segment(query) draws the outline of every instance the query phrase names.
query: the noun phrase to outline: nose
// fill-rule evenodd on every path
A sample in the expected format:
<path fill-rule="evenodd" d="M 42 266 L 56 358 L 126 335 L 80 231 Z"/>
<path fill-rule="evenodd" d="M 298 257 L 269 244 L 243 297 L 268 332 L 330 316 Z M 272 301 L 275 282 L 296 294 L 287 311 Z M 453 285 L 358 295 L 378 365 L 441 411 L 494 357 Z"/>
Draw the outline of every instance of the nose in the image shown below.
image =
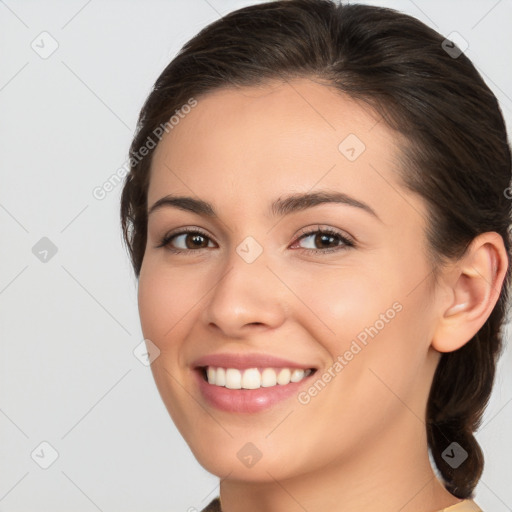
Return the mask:
<path fill-rule="evenodd" d="M 277 329 L 285 321 L 286 313 L 286 289 L 276 276 L 274 272 L 269 269 L 267 259 L 264 252 L 254 261 L 248 263 L 234 250 L 230 255 L 218 276 L 213 288 L 207 296 L 207 301 L 202 313 L 202 320 L 209 329 L 217 330 L 223 337 L 240 338 L 256 330 Z"/>

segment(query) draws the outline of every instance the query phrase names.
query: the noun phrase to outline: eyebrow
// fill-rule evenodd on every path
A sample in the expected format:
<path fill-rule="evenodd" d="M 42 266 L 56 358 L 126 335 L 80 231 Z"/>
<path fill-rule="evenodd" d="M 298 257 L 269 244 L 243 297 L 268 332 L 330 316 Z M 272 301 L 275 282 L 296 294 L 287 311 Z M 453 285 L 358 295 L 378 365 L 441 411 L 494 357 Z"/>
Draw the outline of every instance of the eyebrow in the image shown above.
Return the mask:
<path fill-rule="evenodd" d="M 369 205 L 342 192 L 322 191 L 307 193 L 298 193 L 276 199 L 270 206 L 270 212 L 272 216 L 283 216 L 310 208 L 320 204 L 333 203 L 342 204 L 358 208 L 370 214 L 382 222 L 378 215 Z M 172 207 L 187 211 L 208 217 L 217 218 L 218 216 L 213 205 L 203 200 L 185 196 L 178 196 L 170 194 L 163 197 L 155 202 L 148 210 L 148 216 L 154 212 L 165 207 Z"/>

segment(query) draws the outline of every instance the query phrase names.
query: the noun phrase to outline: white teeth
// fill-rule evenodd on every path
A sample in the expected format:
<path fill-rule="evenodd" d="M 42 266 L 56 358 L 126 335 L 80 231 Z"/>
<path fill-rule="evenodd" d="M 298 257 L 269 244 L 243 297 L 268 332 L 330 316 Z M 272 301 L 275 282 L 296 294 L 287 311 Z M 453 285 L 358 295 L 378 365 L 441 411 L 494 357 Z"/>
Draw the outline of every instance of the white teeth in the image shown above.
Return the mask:
<path fill-rule="evenodd" d="M 225 386 L 226 384 L 226 372 L 224 368 L 223 368 L 218 367 L 215 371 L 215 379 L 216 385 L 221 386 Z"/>
<path fill-rule="evenodd" d="M 285 385 L 289 383 L 290 381 L 291 375 L 291 371 L 287 368 L 283 368 L 279 373 L 277 376 L 277 383 L 280 385 Z"/>
<path fill-rule="evenodd" d="M 237 369 L 230 368 L 226 370 L 226 374 L 225 381 L 226 379 L 225 387 L 232 389 L 241 389 L 242 385 L 242 377 L 241 372 Z"/>
<path fill-rule="evenodd" d="M 240 371 L 234 368 L 226 368 L 208 366 L 206 370 L 208 383 L 219 386 L 223 386 L 229 389 L 257 389 L 261 387 L 270 387 L 278 385 L 286 385 L 292 382 L 298 382 L 304 378 L 311 374 L 311 370 L 282 368 L 280 369 L 266 368 L 260 373 L 259 368 L 252 368 Z"/>
<path fill-rule="evenodd" d="M 290 377 L 291 382 L 297 382 L 303 379 L 305 371 L 301 369 L 294 369 L 291 373 L 291 379 Z"/>
<path fill-rule="evenodd" d="M 264 369 L 261 375 L 261 386 L 264 387 L 271 387 L 276 385 L 277 384 L 277 380 L 276 373 L 272 368 L 267 368 L 265 369 Z"/>
<path fill-rule="evenodd" d="M 261 383 L 261 376 L 259 372 L 256 368 L 251 368 L 253 369 L 248 369 L 244 371 L 242 379 L 242 388 L 247 389 L 256 389 L 260 387 Z"/>

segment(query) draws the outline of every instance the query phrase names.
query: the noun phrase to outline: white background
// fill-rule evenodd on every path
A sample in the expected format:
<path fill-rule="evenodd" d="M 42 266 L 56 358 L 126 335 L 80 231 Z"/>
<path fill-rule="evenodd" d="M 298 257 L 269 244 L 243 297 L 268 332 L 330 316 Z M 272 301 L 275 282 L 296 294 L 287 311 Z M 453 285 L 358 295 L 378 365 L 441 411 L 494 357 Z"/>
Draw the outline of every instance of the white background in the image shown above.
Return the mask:
<path fill-rule="evenodd" d="M 217 479 L 199 466 L 170 420 L 147 368 L 131 352 L 142 341 L 136 302 L 136 284 L 121 239 L 118 210 L 121 185 L 98 201 L 91 193 L 124 164 L 140 107 L 156 78 L 182 45 L 205 25 L 233 10 L 256 2 L 236 0 L 124 1 L 37 1 L 0 0 L 0 503 L 0 511 L 185 511 L 203 508 L 218 492 Z M 510 130 L 512 118 L 512 1 L 463 1 L 389 0 L 369 3 L 393 7 L 415 16 L 446 36 L 456 30 L 470 43 L 466 52 L 499 99 Z M 486 512 L 512 511 L 512 352 L 508 335 L 508 348 L 500 363 L 500 371 L 482 429 L 477 436 L 486 454 L 486 467 L 475 498 Z M 48 469 L 42 469 L 30 455 L 45 440 L 60 455 Z M 42 237 L 50 238 L 58 252 L 44 264 L 31 251 Z M 46 50 L 55 39 L 58 49 L 44 60 L 30 45 L 44 37 Z M 52 452 L 43 446 L 44 458 Z M 39 36 L 45 30 L 52 36 Z"/>

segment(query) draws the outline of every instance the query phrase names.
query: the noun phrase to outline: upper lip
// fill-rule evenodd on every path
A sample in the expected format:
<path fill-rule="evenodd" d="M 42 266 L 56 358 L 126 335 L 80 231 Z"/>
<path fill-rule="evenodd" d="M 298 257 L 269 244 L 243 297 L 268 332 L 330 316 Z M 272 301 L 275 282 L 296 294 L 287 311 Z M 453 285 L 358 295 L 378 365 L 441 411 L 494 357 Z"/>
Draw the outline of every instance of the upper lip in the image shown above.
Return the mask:
<path fill-rule="evenodd" d="M 312 365 L 299 363 L 267 354 L 245 354 L 219 353 L 204 356 L 193 361 L 192 366 L 195 368 L 211 366 L 215 367 L 243 369 L 263 367 L 285 368 L 298 369 L 314 369 Z"/>

